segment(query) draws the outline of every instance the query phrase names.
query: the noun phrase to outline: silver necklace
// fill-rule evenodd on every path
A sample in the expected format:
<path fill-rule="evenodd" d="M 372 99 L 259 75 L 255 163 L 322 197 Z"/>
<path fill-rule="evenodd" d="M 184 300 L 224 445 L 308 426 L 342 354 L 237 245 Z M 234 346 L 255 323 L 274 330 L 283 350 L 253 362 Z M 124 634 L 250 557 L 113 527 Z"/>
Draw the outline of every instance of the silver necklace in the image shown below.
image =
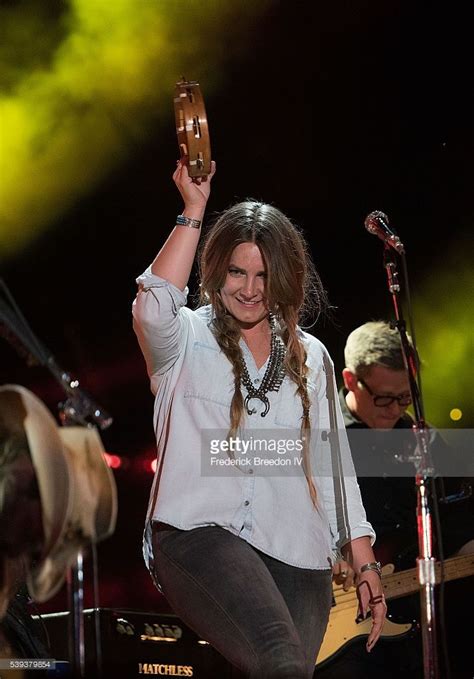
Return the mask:
<path fill-rule="evenodd" d="M 249 406 L 251 399 L 258 399 L 265 405 L 264 410 L 261 414 L 261 417 L 265 417 L 269 411 L 270 407 L 270 403 L 266 394 L 271 391 L 278 392 L 285 376 L 284 357 L 285 359 L 286 348 L 281 338 L 275 331 L 275 321 L 273 315 L 269 315 L 269 319 L 271 328 L 271 349 L 267 367 L 264 376 L 258 389 L 255 388 L 250 377 L 245 360 L 242 355 L 241 364 L 242 374 L 241 383 L 247 389 L 247 394 L 244 400 L 244 407 L 249 415 L 254 414 L 256 411 Z"/>

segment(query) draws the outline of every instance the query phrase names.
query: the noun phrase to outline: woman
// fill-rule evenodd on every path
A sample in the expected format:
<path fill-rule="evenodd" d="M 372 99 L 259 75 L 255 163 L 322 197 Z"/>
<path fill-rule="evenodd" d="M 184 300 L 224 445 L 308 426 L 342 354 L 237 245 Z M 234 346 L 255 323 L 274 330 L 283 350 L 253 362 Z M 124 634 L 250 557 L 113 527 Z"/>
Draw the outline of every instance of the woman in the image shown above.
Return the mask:
<path fill-rule="evenodd" d="M 323 345 L 296 325 L 305 302 L 312 297 L 321 311 L 326 296 L 308 255 L 304 238 L 285 216 L 273 206 L 248 200 L 224 211 L 205 240 L 200 259 L 201 306 L 195 312 L 186 307 L 187 284 L 199 243 L 201 226 L 216 164 L 205 180 L 190 180 L 185 161 L 179 161 L 173 178 L 184 202 L 183 213 L 149 269 L 138 279 L 139 291 L 133 307 L 135 331 L 146 361 L 155 400 L 154 421 L 158 447 L 158 465 L 151 494 L 144 541 L 144 555 L 153 578 L 178 616 L 233 664 L 252 678 L 311 678 L 328 619 L 331 602 L 331 568 L 339 549 L 357 574 L 362 614 L 372 613 L 373 625 L 367 646 L 369 652 L 379 637 L 386 611 L 379 572 L 371 546 L 375 534 L 366 520 L 353 472 L 337 483 L 323 468 L 332 469 L 333 448 L 316 432 L 331 426 L 331 412 L 336 415 L 342 464 L 353 469 L 335 389 L 331 362 Z M 270 445 L 253 456 L 242 452 L 241 442 L 269 444 L 274 439 L 288 447 L 272 454 Z M 291 462 L 292 470 L 276 468 L 283 457 Z M 216 449 L 223 454 L 216 468 Z M 289 455 L 290 444 L 300 455 Z"/>

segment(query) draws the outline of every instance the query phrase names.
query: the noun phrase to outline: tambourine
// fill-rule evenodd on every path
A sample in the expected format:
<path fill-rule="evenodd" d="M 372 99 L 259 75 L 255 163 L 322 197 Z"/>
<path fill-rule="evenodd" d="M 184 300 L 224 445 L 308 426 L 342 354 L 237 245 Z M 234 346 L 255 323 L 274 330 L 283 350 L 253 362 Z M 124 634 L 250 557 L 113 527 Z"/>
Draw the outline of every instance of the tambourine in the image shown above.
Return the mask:
<path fill-rule="evenodd" d="M 176 83 L 174 101 L 174 106 L 178 143 L 181 157 L 188 156 L 188 168 L 189 176 L 193 178 L 202 177 L 208 175 L 211 169 L 211 153 L 209 132 L 205 106 L 199 83 L 195 81 L 188 81 L 183 78 L 180 82 Z"/>

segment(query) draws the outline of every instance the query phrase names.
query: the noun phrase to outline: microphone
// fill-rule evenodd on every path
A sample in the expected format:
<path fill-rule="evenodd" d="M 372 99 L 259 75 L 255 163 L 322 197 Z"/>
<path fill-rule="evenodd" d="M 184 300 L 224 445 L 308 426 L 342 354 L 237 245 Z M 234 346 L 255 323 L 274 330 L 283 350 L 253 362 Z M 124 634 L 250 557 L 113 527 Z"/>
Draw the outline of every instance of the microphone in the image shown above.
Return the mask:
<path fill-rule="evenodd" d="M 364 224 L 368 232 L 374 234 L 400 254 L 404 254 L 405 250 L 404 246 L 396 234 L 388 225 L 389 221 L 387 216 L 382 211 L 372 211 L 366 218 Z"/>

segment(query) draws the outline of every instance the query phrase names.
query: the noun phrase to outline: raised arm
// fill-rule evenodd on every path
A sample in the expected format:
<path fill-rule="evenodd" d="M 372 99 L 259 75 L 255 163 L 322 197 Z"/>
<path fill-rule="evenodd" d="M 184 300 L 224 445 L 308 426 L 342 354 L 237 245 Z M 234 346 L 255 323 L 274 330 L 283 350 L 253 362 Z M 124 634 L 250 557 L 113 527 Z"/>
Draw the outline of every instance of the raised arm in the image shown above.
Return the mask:
<path fill-rule="evenodd" d="M 176 225 L 153 262 L 151 269 L 154 274 L 167 280 L 181 290 L 186 287 L 193 264 L 200 236 L 202 222 L 206 206 L 210 193 L 211 181 L 216 169 L 215 162 L 211 161 L 211 173 L 205 178 L 192 180 L 189 176 L 186 164 L 180 159 L 173 175 L 173 179 L 184 201 L 184 207 L 181 214 L 187 218 L 199 222 L 198 228 L 184 225 Z"/>

